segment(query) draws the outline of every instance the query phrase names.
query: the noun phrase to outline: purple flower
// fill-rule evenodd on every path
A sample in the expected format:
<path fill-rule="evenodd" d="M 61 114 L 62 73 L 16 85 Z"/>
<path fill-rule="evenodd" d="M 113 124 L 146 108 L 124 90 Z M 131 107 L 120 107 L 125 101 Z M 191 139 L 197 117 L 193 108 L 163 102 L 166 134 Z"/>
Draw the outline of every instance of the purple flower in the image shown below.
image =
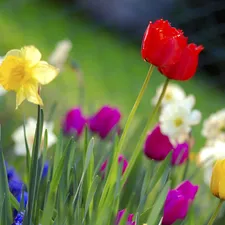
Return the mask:
<path fill-rule="evenodd" d="M 162 224 L 165 225 L 172 225 L 175 221 L 179 220 L 183 220 L 186 216 L 188 211 L 189 206 L 192 202 L 193 201 L 198 190 L 198 186 L 197 185 L 193 185 L 190 181 L 187 180 L 182 183 L 176 188 L 169 191 L 164 205 L 164 212 Z"/>
<path fill-rule="evenodd" d="M 120 210 L 117 214 L 116 220 L 115 223 L 116 225 L 120 225 L 119 224 L 122 218 L 123 217 L 126 210 L 127 209 L 122 209 L 124 210 Z M 136 225 L 136 222 L 134 221 L 133 220 L 134 215 L 133 214 L 129 214 L 128 216 L 126 225 Z"/>
<path fill-rule="evenodd" d="M 89 118 L 88 123 L 89 129 L 93 132 L 98 134 L 102 139 L 106 138 L 108 134 L 112 131 L 112 129 L 116 127 L 116 126 L 119 122 L 121 118 L 121 114 L 119 110 L 120 109 L 109 107 L 111 106 L 103 106 L 96 114 Z"/>
<path fill-rule="evenodd" d="M 24 216 L 24 212 L 21 212 L 17 214 L 12 225 L 22 225 L 23 223 Z"/>
<path fill-rule="evenodd" d="M 63 122 L 63 128 L 64 134 L 69 135 L 75 135 L 80 136 L 82 133 L 86 124 L 86 118 L 84 117 L 80 108 L 73 108 L 67 112 Z"/>
<path fill-rule="evenodd" d="M 23 183 L 20 179 L 12 179 L 8 181 L 10 193 L 11 192 L 15 197 L 21 194 L 23 187 L 24 184 Z"/>
<path fill-rule="evenodd" d="M 186 143 L 178 144 L 176 147 L 173 151 L 172 156 L 172 165 L 179 165 L 183 163 L 188 159 L 189 153 L 189 147 L 188 143 L 184 142 Z"/>
<path fill-rule="evenodd" d="M 122 174 L 124 174 L 124 172 L 125 172 L 128 165 L 128 161 L 127 160 L 123 155 L 119 155 L 118 159 L 118 163 L 123 163 L 122 170 Z M 108 164 L 108 159 L 106 159 L 102 164 L 100 168 L 100 171 L 102 175 L 103 180 L 104 179 L 105 173 L 106 168 Z"/>
<path fill-rule="evenodd" d="M 158 124 L 147 136 L 144 147 L 144 152 L 147 157 L 154 160 L 160 161 L 165 159 L 169 153 L 169 152 L 173 150 L 173 146 L 170 142 L 169 138 L 165 135 L 161 133 L 160 127 Z"/>

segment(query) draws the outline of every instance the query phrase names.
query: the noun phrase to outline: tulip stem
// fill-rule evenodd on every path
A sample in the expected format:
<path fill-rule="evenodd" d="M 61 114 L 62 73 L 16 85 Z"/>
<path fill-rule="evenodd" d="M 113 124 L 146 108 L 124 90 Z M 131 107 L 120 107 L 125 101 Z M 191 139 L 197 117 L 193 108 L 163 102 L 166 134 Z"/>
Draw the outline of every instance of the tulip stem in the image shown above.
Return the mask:
<path fill-rule="evenodd" d="M 223 203 L 223 200 L 220 200 L 218 204 L 216 209 L 210 219 L 208 223 L 208 225 L 212 225 L 214 222 L 220 210 Z"/>
<path fill-rule="evenodd" d="M 147 133 L 152 124 L 157 113 L 159 109 L 163 98 L 166 92 L 166 90 L 170 80 L 171 79 L 167 78 L 164 84 L 163 89 L 156 105 L 151 115 L 148 120 L 144 129 L 140 137 L 135 149 L 129 162 L 129 165 L 122 178 L 122 186 L 124 185 L 139 155 L 141 151 L 140 150 L 142 147 L 144 143 L 146 136 Z"/>
<path fill-rule="evenodd" d="M 140 103 L 144 93 L 146 89 L 152 74 L 154 69 L 154 66 L 151 64 L 150 66 L 147 74 L 143 84 L 137 98 L 134 104 L 132 109 L 131 110 L 125 125 L 124 130 L 121 136 L 118 146 L 120 152 L 124 144 L 127 133 L 133 119 L 137 109 Z"/>

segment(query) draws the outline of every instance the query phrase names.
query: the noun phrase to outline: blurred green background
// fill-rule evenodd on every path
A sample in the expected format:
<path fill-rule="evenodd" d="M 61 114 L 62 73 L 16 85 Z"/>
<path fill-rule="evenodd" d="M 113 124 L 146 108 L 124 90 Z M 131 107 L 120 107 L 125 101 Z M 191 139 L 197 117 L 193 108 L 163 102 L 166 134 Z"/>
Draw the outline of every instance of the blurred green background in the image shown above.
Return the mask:
<path fill-rule="evenodd" d="M 135 100 L 147 72 L 149 65 L 142 60 L 140 53 L 141 39 L 138 45 L 122 37 L 119 34 L 101 27 L 96 23 L 80 14 L 70 13 L 67 7 L 57 4 L 50 3 L 46 1 L 30 1 L 22 0 L 18 1 L 6 0 L 0 0 L 0 55 L 4 55 L 9 50 L 15 48 L 20 48 L 25 45 L 35 45 L 43 54 L 43 58 L 47 59 L 55 47 L 56 43 L 63 39 L 71 39 L 73 46 L 69 61 L 74 60 L 79 64 L 83 71 L 85 84 L 85 92 L 84 111 L 86 115 L 90 114 L 104 104 L 109 104 L 120 108 L 123 115 L 122 123 L 124 124 L 127 116 Z M 65 112 L 72 107 L 78 105 L 79 95 L 78 84 L 75 73 L 68 63 L 64 71 L 60 74 L 56 80 L 49 85 L 43 88 L 43 97 L 45 105 L 44 109 L 46 114 L 48 114 L 53 103 L 57 100 L 58 106 L 54 118 L 56 122 L 57 130 L 60 126 L 60 122 Z M 194 79 L 187 82 L 178 83 L 185 89 L 187 94 L 194 94 L 196 97 L 196 108 L 201 110 L 204 118 L 208 117 L 211 113 L 224 107 L 224 96 L 201 74 L 197 73 Z M 19 109 L 15 111 L 15 93 L 8 93 L 4 98 L 0 113 L 1 119 L 3 142 L 4 147 L 7 149 L 13 144 L 10 137 L 15 128 L 21 124 L 24 117 L 35 116 L 36 112 L 36 107 L 28 103 L 23 103 Z M 138 121 L 145 121 L 152 110 L 151 100 L 157 87 L 164 81 L 164 77 L 155 70 L 149 86 L 141 103 L 137 116 Z M 204 143 L 204 139 L 201 136 L 201 125 L 194 127 L 194 134 L 196 142 L 195 149 L 197 152 Z M 138 139 L 140 130 L 136 129 L 134 133 Z"/>

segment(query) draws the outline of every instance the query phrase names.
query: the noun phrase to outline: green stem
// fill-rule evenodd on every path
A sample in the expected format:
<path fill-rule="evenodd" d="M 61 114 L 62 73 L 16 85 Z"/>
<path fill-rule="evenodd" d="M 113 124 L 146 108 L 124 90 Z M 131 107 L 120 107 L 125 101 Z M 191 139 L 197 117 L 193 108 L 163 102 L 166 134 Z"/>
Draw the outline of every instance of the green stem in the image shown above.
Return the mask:
<path fill-rule="evenodd" d="M 154 70 L 154 66 L 152 65 L 150 65 L 147 75 L 142 86 L 137 98 L 129 115 L 122 134 L 118 145 L 119 151 L 120 153 L 124 144 L 127 133 L 133 119 L 137 109 L 140 103 L 144 93 L 146 89 L 152 74 L 153 70 Z"/>
<path fill-rule="evenodd" d="M 127 133 L 135 114 L 138 107 L 140 103 L 144 93 L 146 89 L 152 74 L 154 68 L 153 64 L 152 66 L 151 64 L 147 74 L 143 84 L 137 98 L 129 115 L 127 121 L 125 125 L 124 130 L 118 144 L 115 149 L 113 159 L 114 159 L 110 168 L 109 173 L 109 177 L 108 175 L 100 200 L 99 205 L 100 209 L 107 200 L 107 195 L 110 196 L 109 192 L 111 184 L 113 184 L 113 180 L 115 180 L 116 183 L 116 177 L 112 174 L 114 174 L 116 170 L 118 165 L 117 161 L 119 154 L 121 151 L 124 144 Z M 112 187 L 111 190 L 113 190 Z"/>
<path fill-rule="evenodd" d="M 220 200 L 218 204 L 216 209 L 210 219 L 208 223 L 208 225 L 212 225 L 214 222 L 220 210 L 223 203 L 223 200 Z"/>
<path fill-rule="evenodd" d="M 122 178 L 122 186 L 124 185 L 139 155 L 141 151 L 140 150 L 142 147 L 144 143 L 146 136 L 146 134 L 151 126 L 158 111 L 161 104 L 163 98 L 165 94 L 167 87 L 169 83 L 169 78 L 167 78 L 164 84 L 163 89 L 156 105 L 151 115 L 148 120 L 146 125 L 140 137 L 136 147 L 129 162 L 129 165 L 127 169 Z"/>

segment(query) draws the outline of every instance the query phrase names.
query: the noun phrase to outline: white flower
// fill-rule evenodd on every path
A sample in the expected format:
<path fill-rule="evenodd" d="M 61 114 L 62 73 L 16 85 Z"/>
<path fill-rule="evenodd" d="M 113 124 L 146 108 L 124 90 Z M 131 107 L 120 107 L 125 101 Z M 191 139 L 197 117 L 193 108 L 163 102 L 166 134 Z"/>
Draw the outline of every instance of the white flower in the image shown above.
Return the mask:
<path fill-rule="evenodd" d="M 26 155 L 26 148 L 25 143 L 23 126 L 20 126 L 20 127 L 16 129 L 12 136 L 13 141 L 15 142 L 15 146 L 14 149 L 16 154 L 18 155 L 22 155 L 22 156 Z M 32 151 L 32 147 L 33 145 L 35 132 L 36 126 L 36 120 L 33 118 L 29 118 L 28 117 L 27 122 L 25 125 L 26 130 L 26 134 L 28 145 L 30 152 Z M 48 147 L 50 147 L 56 143 L 57 139 L 56 135 L 53 132 L 54 126 L 52 122 L 44 122 L 43 126 L 42 145 L 43 147 L 44 133 L 46 128 L 48 132 Z"/>
<path fill-rule="evenodd" d="M 69 53 L 72 48 L 72 42 L 69 40 L 63 40 L 59 42 L 58 42 L 55 49 L 52 53 L 50 57 L 49 58 L 49 63 L 53 65 L 61 70 L 62 70 L 65 63 L 68 57 Z"/>
<path fill-rule="evenodd" d="M 173 103 L 178 101 L 182 101 L 185 97 L 186 95 L 183 89 L 179 86 L 177 84 L 169 83 L 165 93 L 165 95 L 162 100 L 162 106 L 164 106 L 170 103 Z M 159 85 L 161 86 L 156 90 L 156 95 L 153 97 L 152 102 L 153 105 L 156 105 L 159 98 L 163 89 L 163 85 Z"/>
<path fill-rule="evenodd" d="M 225 142 L 223 142 L 219 140 L 216 140 L 213 145 L 209 146 L 206 146 L 203 148 L 201 150 L 198 154 L 198 164 L 200 164 L 204 169 L 204 179 L 205 183 L 209 185 L 210 183 L 212 172 L 213 166 L 216 161 L 216 160 L 225 158 Z"/>
<path fill-rule="evenodd" d="M 200 111 L 196 110 L 192 110 L 193 107 L 195 103 L 195 99 L 194 96 L 189 96 L 182 101 L 169 104 L 162 109 L 162 112 L 159 119 L 160 121 L 160 125 L 162 133 L 168 136 L 170 140 L 173 144 L 178 143 L 176 142 L 181 143 L 185 141 L 188 137 L 191 130 L 191 126 L 196 125 L 200 122 L 201 118 L 201 114 Z"/>
<path fill-rule="evenodd" d="M 208 139 L 208 141 L 212 141 L 216 139 L 218 139 L 224 141 L 225 141 L 225 109 L 223 109 L 211 115 L 210 116 L 207 120 L 204 121 L 203 126 L 202 135 Z"/>

